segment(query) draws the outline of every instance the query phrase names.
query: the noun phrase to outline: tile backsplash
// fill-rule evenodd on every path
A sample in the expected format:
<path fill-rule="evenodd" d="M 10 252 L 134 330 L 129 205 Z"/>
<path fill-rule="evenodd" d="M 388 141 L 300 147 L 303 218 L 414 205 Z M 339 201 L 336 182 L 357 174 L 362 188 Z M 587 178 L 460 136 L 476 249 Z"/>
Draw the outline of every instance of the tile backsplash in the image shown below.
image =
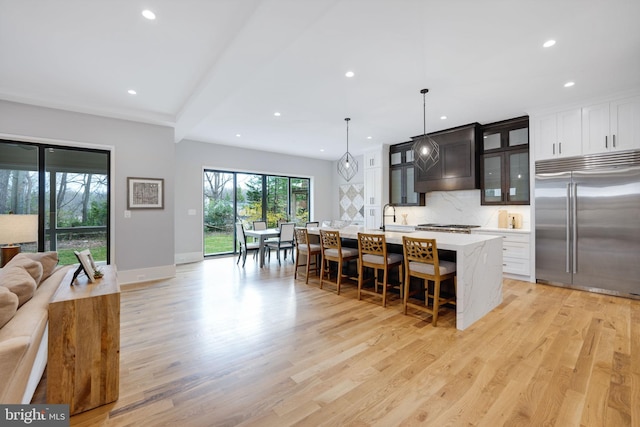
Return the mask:
<path fill-rule="evenodd" d="M 480 190 L 465 190 L 461 191 L 441 191 L 426 193 L 426 207 L 396 207 L 396 224 L 402 224 L 403 213 L 407 215 L 406 220 L 409 225 L 428 223 L 461 224 L 478 225 L 489 228 L 497 228 L 499 211 L 506 210 L 510 213 L 518 213 L 522 215 L 522 229 L 531 229 L 530 210 L 530 205 L 485 206 L 481 206 L 481 195 Z"/>

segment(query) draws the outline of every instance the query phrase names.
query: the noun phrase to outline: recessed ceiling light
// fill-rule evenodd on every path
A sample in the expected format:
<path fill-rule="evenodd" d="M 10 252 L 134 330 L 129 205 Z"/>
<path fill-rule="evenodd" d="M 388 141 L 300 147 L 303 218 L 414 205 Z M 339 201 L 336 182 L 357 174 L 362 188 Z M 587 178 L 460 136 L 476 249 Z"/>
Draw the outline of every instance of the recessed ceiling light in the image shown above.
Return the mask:
<path fill-rule="evenodd" d="M 279 117 L 281 116 L 281 113 L 280 112 L 276 112 L 275 111 L 274 116 Z"/>
<path fill-rule="evenodd" d="M 127 93 L 131 95 L 135 95 L 138 93 L 135 90 L 131 89 L 130 89 L 126 92 L 129 92 Z"/>
<path fill-rule="evenodd" d="M 570 81 L 566 83 L 565 82 L 564 87 L 571 87 L 575 85 L 575 82 L 571 81 Z"/>
<path fill-rule="evenodd" d="M 439 118 L 442 120 L 446 120 L 447 118 L 448 117 L 444 115 Z"/>
<path fill-rule="evenodd" d="M 325 151 L 322 147 L 320 150 L 320 152 L 324 152 Z"/>
<path fill-rule="evenodd" d="M 146 9 L 142 11 L 143 18 L 144 17 L 149 20 L 155 20 L 156 18 L 156 17 L 155 13 L 150 10 Z"/>
<path fill-rule="evenodd" d="M 372 136 L 367 136 L 366 139 L 371 140 L 372 138 Z"/>
<path fill-rule="evenodd" d="M 234 135 L 239 138 L 240 136 L 241 138 L 241 134 L 237 133 L 239 134 Z"/>
<path fill-rule="evenodd" d="M 547 48 L 555 45 L 556 43 L 556 41 L 551 39 L 547 41 L 543 44 L 543 47 Z"/>
<path fill-rule="evenodd" d="M 356 74 L 352 71 L 347 71 L 345 74 L 346 77 L 350 78 L 354 76 Z"/>

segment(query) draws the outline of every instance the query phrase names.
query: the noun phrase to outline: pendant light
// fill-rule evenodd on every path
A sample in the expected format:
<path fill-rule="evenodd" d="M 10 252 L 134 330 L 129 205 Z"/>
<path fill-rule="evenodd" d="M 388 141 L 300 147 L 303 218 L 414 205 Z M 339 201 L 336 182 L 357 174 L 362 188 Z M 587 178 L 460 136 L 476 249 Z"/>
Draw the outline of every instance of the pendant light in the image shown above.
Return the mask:
<path fill-rule="evenodd" d="M 358 170 L 358 165 L 356 160 L 349 151 L 348 141 L 349 133 L 349 124 L 350 118 L 345 118 L 346 124 L 346 128 L 347 136 L 346 140 L 347 144 L 347 150 L 345 154 L 338 160 L 337 169 L 338 173 L 347 181 L 348 181 L 355 176 Z"/>
<path fill-rule="evenodd" d="M 430 90 L 426 89 L 423 89 L 419 92 L 423 94 L 423 115 L 424 119 L 423 124 L 423 135 L 415 140 L 412 146 L 414 157 L 414 166 L 419 169 L 422 173 L 426 173 L 430 169 L 439 161 L 439 144 L 426 134 L 426 94 Z"/>

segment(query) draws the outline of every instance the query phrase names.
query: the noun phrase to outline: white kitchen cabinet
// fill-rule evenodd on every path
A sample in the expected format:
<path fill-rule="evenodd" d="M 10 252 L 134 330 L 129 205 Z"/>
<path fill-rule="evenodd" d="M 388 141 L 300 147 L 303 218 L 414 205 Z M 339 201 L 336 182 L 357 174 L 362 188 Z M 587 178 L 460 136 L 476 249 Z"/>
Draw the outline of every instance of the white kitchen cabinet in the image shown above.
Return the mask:
<path fill-rule="evenodd" d="M 388 184 L 388 169 L 389 150 L 388 146 L 383 146 L 371 151 L 364 152 L 364 199 L 365 227 L 368 229 L 378 229 L 381 225 L 381 212 L 382 206 L 388 202 Z"/>
<path fill-rule="evenodd" d="M 382 167 L 383 155 L 383 151 L 381 149 L 368 151 L 364 153 L 364 166 L 363 164 L 364 169 Z"/>
<path fill-rule="evenodd" d="M 365 198 L 364 205 L 373 205 L 382 206 L 381 201 L 382 203 L 382 168 L 373 168 L 369 169 L 364 169 L 364 178 L 365 182 L 364 186 L 365 190 Z"/>
<path fill-rule="evenodd" d="M 582 144 L 583 154 L 591 154 L 621 150 L 640 149 L 640 96 L 636 96 L 609 102 L 586 106 L 582 110 Z"/>
<path fill-rule="evenodd" d="M 512 276 L 523 280 L 528 280 L 531 272 L 530 245 L 530 234 L 526 232 L 503 231 L 487 230 L 472 230 L 472 234 L 484 234 L 502 236 L 503 240 L 503 274 L 512 277 Z"/>
<path fill-rule="evenodd" d="M 367 205 L 364 210 L 365 216 L 365 229 L 379 229 L 382 223 L 381 220 L 381 211 L 382 207 L 380 206 Z"/>
<path fill-rule="evenodd" d="M 535 160 L 542 160 L 563 157 L 576 156 L 582 154 L 581 143 L 582 145 L 581 109 L 577 108 L 556 113 L 549 114 L 532 118 L 533 128 L 532 143 L 534 147 L 535 156 Z"/>

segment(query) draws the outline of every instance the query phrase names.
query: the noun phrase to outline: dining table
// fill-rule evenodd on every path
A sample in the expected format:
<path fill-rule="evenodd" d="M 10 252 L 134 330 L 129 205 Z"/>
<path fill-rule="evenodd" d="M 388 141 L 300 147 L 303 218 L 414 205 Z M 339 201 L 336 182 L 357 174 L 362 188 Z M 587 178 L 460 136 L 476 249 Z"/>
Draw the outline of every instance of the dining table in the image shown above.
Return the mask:
<path fill-rule="evenodd" d="M 280 228 L 268 228 L 270 229 L 258 230 L 245 230 L 245 236 L 253 237 L 259 240 L 259 264 L 261 268 L 264 267 L 265 249 L 267 239 L 272 238 L 279 237 L 280 233 Z"/>

